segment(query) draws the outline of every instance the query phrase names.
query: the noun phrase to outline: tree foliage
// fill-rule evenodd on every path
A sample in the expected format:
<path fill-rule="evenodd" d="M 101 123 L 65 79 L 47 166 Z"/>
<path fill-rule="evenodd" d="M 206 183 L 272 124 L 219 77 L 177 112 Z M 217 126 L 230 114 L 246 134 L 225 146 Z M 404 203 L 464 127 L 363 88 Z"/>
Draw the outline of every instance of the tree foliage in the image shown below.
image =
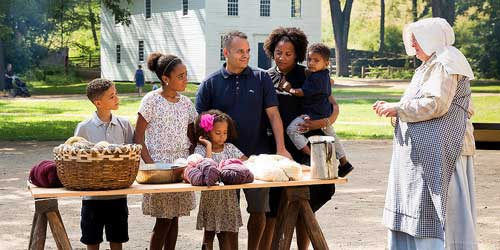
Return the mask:
<path fill-rule="evenodd" d="M 455 28 L 456 34 L 456 44 L 464 53 L 471 63 L 476 75 L 486 78 L 491 78 L 500 79 L 500 1 L 496 0 L 488 0 L 484 1 L 474 0 L 463 1 L 457 1 L 457 14 L 463 16 L 461 25 Z"/>
<path fill-rule="evenodd" d="M 0 69 L 4 69 L 7 62 L 13 64 L 16 72 L 21 72 L 30 67 L 39 63 L 47 54 L 49 50 L 71 47 L 75 47 L 83 53 L 99 50 L 98 38 L 99 28 L 100 0 L 88 0 L 84 1 L 70 0 L 9 0 L 0 2 Z M 114 14 L 117 21 L 127 25 L 130 24 L 130 12 L 128 8 L 132 1 L 105 0 L 101 3 Z M 75 33 L 86 31 L 91 30 L 93 44 L 79 41 L 71 38 Z"/>

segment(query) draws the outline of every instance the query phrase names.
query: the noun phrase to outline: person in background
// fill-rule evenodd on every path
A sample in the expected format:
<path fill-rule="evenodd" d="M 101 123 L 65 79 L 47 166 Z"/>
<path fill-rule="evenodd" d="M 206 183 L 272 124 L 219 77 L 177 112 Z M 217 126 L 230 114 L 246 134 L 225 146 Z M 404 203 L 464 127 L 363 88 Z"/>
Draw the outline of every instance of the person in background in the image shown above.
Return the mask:
<path fill-rule="evenodd" d="M 13 80 L 14 75 L 13 68 L 12 64 L 8 63 L 7 66 L 6 71 L 4 77 L 4 97 L 10 96 L 14 96 L 14 85 Z"/>
<path fill-rule="evenodd" d="M 139 98 L 141 95 L 142 97 L 142 92 L 145 82 L 145 78 L 143 70 L 141 65 L 138 65 L 138 68 L 135 73 L 134 78 L 135 83 Z"/>

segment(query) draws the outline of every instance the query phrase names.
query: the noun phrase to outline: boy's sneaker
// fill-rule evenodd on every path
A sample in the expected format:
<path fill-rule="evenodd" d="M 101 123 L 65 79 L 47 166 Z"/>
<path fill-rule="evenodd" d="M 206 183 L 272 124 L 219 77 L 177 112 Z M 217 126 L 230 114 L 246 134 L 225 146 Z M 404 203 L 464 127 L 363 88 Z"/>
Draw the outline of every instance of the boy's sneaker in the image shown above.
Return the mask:
<path fill-rule="evenodd" d="M 338 171 L 338 176 L 340 177 L 344 177 L 348 175 L 354 168 L 348 161 L 347 163 L 343 165 L 343 166 L 339 164 Z"/>

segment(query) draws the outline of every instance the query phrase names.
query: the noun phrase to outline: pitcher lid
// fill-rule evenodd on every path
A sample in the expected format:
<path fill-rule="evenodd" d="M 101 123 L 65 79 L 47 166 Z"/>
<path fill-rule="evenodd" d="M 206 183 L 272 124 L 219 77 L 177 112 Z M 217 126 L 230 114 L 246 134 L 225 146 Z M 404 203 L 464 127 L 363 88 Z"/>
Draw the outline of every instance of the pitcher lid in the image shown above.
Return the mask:
<path fill-rule="evenodd" d="M 311 136 L 308 138 L 309 142 L 313 144 L 320 143 L 324 143 L 326 142 L 331 143 L 335 142 L 335 138 L 332 136 L 322 136 L 314 135 L 316 136 Z"/>

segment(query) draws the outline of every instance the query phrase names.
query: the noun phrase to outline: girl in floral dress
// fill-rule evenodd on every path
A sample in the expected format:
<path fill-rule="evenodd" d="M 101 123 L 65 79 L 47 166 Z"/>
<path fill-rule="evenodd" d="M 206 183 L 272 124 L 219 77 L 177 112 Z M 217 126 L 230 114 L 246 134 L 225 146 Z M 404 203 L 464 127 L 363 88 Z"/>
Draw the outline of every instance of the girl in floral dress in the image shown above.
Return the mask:
<path fill-rule="evenodd" d="M 238 235 L 239 227 L 243 226 L 237 194 L 235 190 L 219 190 L 215 191 L 202 191 L 201 194 L 199 210 L 197 220 L 197 230 L 205 229 L 203 243 L 207 250 L 213 249 L 213 241 L 216 233 L 218 238 L 220 249 L 238 249 Z M 237 147 L 228 142 L 236 138 L 236 131 L 232 119 L 226 114 L 218 110 L 209 110 L 198 117 L 195 123 L 195 132 L 200 144 L 196 146 L 195 152 L 208 158 L 211 158 L 218 163 L 225 160 L 233 158 L 244 160 L 248 159 Z"/>
<path fill-rule="evenodd" d="M 188 135 L 193 133 L 193 123 L 197 115 L 195 108 L 189 98 L 178 93 L 185 90 L 187 83 L 187 74 L 186 67 L 178 56 L 158 53 L 152 53 L 148 58 L 148 68 L 157 75 L 162 87 L 145 95 L 139 109 L 134 142 L 139 143 L 143 146 L 141 157 L 145 163 L 164 162 L 172 162 L 181 157 L 186 158 L 190 153 L 190 148 L 194 143 L 194 137 Z M 142 208 L 143 214 L 155 217 L 156 221 L 151 238 L 150 249 L 175 249 L 178 230 L 178 216 L 190 216 L 190 211 L 195 208 L 195 197 L 193 192 L 181 192 L 179 193 L 168 193 L 144 194 Z"/>

